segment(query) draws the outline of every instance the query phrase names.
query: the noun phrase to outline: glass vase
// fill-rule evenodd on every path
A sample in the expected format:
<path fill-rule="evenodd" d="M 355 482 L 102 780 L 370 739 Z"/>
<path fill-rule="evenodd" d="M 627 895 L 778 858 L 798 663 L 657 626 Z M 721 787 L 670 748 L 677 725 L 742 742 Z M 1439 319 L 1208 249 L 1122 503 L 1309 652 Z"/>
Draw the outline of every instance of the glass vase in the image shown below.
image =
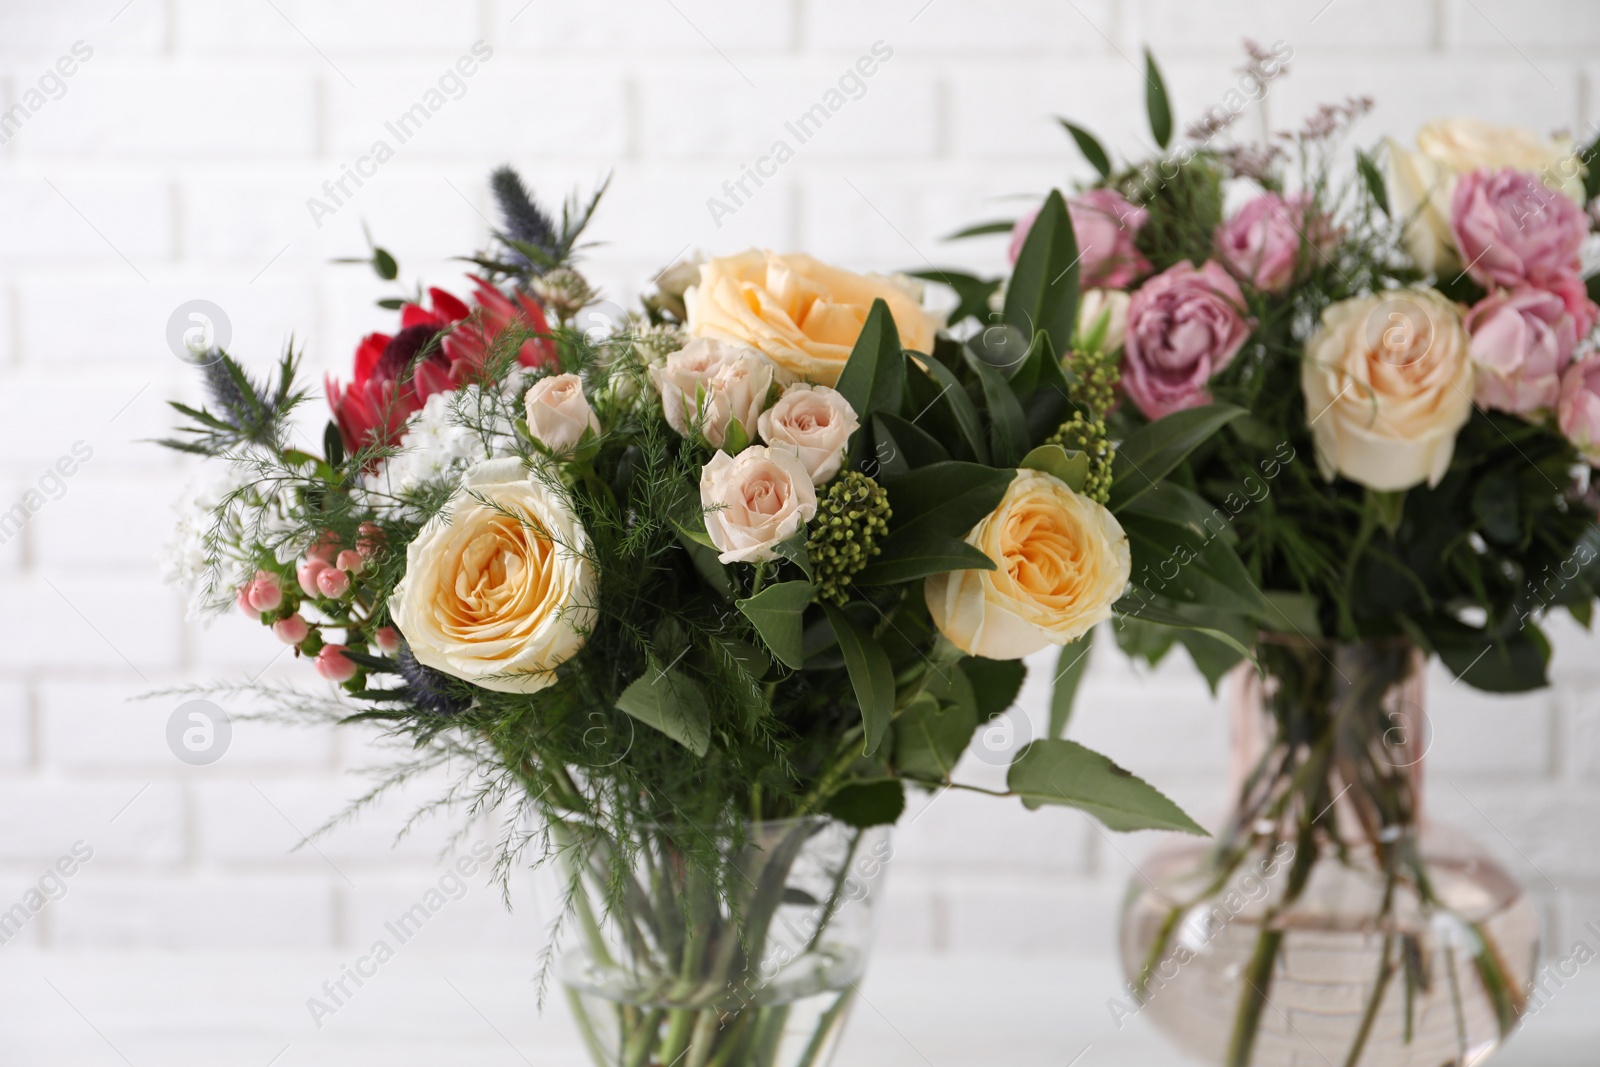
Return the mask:
<path fill-rule="evenodd" d="M 1433 1067 L 1482 1064 L 1505 1039 L 1525 1009 L 1540 942 L 1536 907 L 1513 877 L 1472 839 L 1422 818 L 1422 770 L 1430 736 L 1423 708 L 1425 657 L 1405 639 L 1356 643 L 1293 641 L 1269 634 L 1257 643 L 1261 673 L 1246 663 L 1232 676 L 1234 808 L 1214 842 L 1177 843 L 1156 851 L 1130 885 L 1119 942 L 1131 993 L 1126 1013 L 1144 1012 L 1174 1042 L 1206 1063 L 1237 1067 Z"/>
<path fill-rule="evenodd" d="M 833 1055 L 866 964 L 874 929 L 873 912 L 890 848 L 887 828 L 858 830 L 824 817 L 749 823 L 723 840 L 695 839 L 696 829 L 646 830 L 625 846 L 570 848 L 567 868 L 574 893 L 573 944 L 560 960 L 558 972 L 583 1039 L 597 1067 L 822 1067 Z"/>

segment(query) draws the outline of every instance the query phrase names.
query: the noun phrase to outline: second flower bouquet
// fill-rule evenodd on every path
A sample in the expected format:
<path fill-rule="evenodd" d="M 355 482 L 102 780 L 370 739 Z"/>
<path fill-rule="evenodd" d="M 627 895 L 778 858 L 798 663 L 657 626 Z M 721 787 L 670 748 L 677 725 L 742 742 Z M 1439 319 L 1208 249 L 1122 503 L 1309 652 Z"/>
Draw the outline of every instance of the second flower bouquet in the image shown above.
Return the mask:
<path fill-rule="evenodd" d="M 578 945 L 559 968 L 599 1062 L 814 1064 L 831 1048 L 864 962 L 866 921 L 853 915 L 889 853 L 881 831 L 905 809 L 905 788 L 976 788 L 952 776 L 973 735 L 1016 699 L 1028 653 L 1078 641 L 1126 594 L 1131 558 L 1121 519 L 1161 509 L 1161 477 L 1236 412 L 1207 408 L 1149 424 L 1115 447 L 1105 434 L 1106 383 L 1063 370 L 1078 300 L 1072 227 L 1056 195 L 1020 250 L 1001 343 L 947 335 L 910 279 L 862 277 L 803 256 L 754 251 L 671 269 L 624 327 L 600 335 L 575 325 L 597 296 L 574 266 L 573 250 L 595 204 L 570 204 L 558 223 L 504 170 L 493 181 L 506 221 L 466 301 L 438 288 L 391 298 L 400 328 L 362 341 L 350 383 L 328 382 L 332 415 L 316 452 L 297 443 L 294 415 L 307 401 L 292 352 L 265 386 L 225 352 L 200 354 L 211 402 L 177 408 L 187 421 L 172 446 L 208 457 L 220 478 L 184 522 L 186 573 L 204 607 L 239 605 L 344 689 L 333 701 L 269 687 L 279 710 L 299 719 L 380 722 L 407 754 L 378 791 L 435 767 L 455 775 L 445 802 L 504 814 L 502 873 L 525 852 L 565 860 Z M 1053 731 L 1016 752 L 1004 796 L 1081 808 L 1114 829 L 1200 829 L 1151 785 Z M 1081 670 L 1082 647 L 1064 653 L 1057 683 L 1069 695 Z M 374 267 L 393 279 L 394 258 L 375 250 Z"/>

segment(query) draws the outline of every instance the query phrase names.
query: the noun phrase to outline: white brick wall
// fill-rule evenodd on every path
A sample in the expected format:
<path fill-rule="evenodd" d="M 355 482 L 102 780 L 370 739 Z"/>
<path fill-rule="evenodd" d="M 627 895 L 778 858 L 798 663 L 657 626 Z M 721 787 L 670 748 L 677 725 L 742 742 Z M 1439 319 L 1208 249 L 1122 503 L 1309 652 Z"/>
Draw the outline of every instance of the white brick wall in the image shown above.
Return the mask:
<path fill-rule="evenodd" d="M 186 468 L 144 441 L 166 430 L 165 398 L 194 390 L 162 339 L 170 312 L 200 296 L 228 310 L 237 353 L 265 363 L 293 331 L 315 368 L 344 368 L 359 334 L 392 321 L 370 303 L 381 287 L 329 258 L 361 252 L 361 221 L 400 258 L 406 279 L 460 286 L 459 255 L 486 237 L 486 171 L 509 160 L 549 199 L 615 170 L 613 190 L 596 223 L 593 273 L 625 300 L 664 262 L 688 248 L 797 247 L 865 269 L 1000 261 L 1000 242 L 948 247 L 940 237 L 964 223 L 1018 211 L 1014 198 L 1086 173 L 1050 116 L 1067 113 L 1130 153 L 1144 145 L 1138 48 L 1158 47 L 1183 117 L 1197 115 L 1234 82 L 1240 36 L 1294 45 L 1293 75 L 1273 88 L 1271 115 L 1286 123 L 1321 99 L 1372 92 L 1380 107 L 1361 133 L 1369 141 L 1448 112 L 1575 129 L 1598 118 L 1600 14 L 1585 0 L 1227 0 L 1087 0 L 888 0 L 871 6 L 837 0 L 606 0 L 602 2 L 395 0 L 75 0 L 7 6 L 0 16 L 0 99 L 9 108 L 79 39 L 94 53 L 0 152 L 0 503 L 10 504 L 78 440 L 94 454 L 0 555 L 0 899 L 9 903 L 79 839 L 96 852 L 22 940 L 55 947 L 355 947 L 435 879 L 439 827 L 391 849 L 403 801 L 296 853 L 295 841 L 360 789 L 347 771 L 373 759 L 360 738 L 239 725 L 229 754 L 213 767 L 191 768 L 170 757 L 162 734 L 174 701 L 128 699 L 182 681 L 285 667 L 270 636 L 236 618 L 197 630 L 157 579 L 154 560 Z M 1477 833 L 1548 902 L 1557 941 L 1600 908 L 1600 675 L 1593 638 L 1558 626 L 1558 685 L 1550 692 L 1501 701 L 1439 682 L 1434 688 L 1433 810 Z M 1128 867 L 1155 839 L 1105 837 L 1077 815 L 948 796 L 917 803 L 901 838 L 885 943 L 901 949 L 1106 952 Z M 1202 814 L 1223 805 L 1224 717 L 1191 670 L 1177 664 L 1144 678 L 1102 647 L 1087 684 L 1075 734 L 1147 774 Z M 305 204 L 480 39 L 495 49 L 452 101 L 335 215 L 316 226 Z M 719 229 L 705 205 L 878 40 L 894 49 L 865 88 Z M 502 920 L 493 892 L 478 888 L 427 936 L 528 951 L 543 921 L 533 906 Z M 1039 723 L 1044 690 L 1033 685 L 1026 702 Z"/>

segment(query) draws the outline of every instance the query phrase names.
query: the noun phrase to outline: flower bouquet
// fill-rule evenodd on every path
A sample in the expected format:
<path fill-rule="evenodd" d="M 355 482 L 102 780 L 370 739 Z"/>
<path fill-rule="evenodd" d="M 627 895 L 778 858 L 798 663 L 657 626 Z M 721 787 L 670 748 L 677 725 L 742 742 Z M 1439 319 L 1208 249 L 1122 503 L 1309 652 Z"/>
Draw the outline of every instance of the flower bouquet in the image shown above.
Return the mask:
<path fill-rule="evenodd" d="M 502 875 L 525 854 L 563 862 L 573 937 L 554 965 L 599 1064 L 817 1065 L 830 1054 L 865 962 L 874 884 L 890 853 L 885 830 L 904 810 L 906 789 L 976 788 L 952 776 L 974 733 L 1014 702 L 1029 653 L 1078 641 L 1126 599 L 1132 558 L 1122 523 L 1189 500 L 1162 480 L 1227 417 L 1192 410 L 1139 428 L 1113 449 L 1106 424 L 1112 397 L 1100 378 L 1063 369 L 1078 297 L 1072 228 L 1058 196 L 1024 243 L 1004 308 L 1009 334 L 959 338 L 924 308 L 917 282 L 856 275 L 802 256 L 757 251 L 668 268 L 638 310 L 613 329 L 580 329 L 597 298 L 574 258 L 595 202 L 570 202 L 557 223 L 508 169 L 493 177 L 505 227 L 477 264 L 469 300 L 437 288 L 385 298 L 400 328 L 361 341 L 351 381 L 325 383 L 333 418 L 309 448 L 293 420 L 307 400 L 292 350 L 265 384 L 223 351 L 198 353 L 210 403 L 174 406 L 186 421 L 170 446 L 207 457 L 223 484 L 193 494 L 183 557 L 201 604 L 255 617 L 344 691 L 331 699 L 257 685 L 284 715 L 381 725 L 408 753 L 373 794 L 434 768 L 455 775 L 443 803 L 503 813 Z M 1056 732 L 1016 751 L 1002 796 L 1081 808 L 1114 829 L 1200 829 L 1155 788 Z M 1064 654 L 1057 690 L 1070 695 L 1083 660 L 1081 646 Z M 394 257 L 375 247 L 370 262 L 385 280 L 398 277 Z M 1211 557 L 1242 575 L 1228 546 Z"/>
<path fill-rule="evenodd" d="M 1600 462 L 1600 360 L 1591 337 L 1598 313 L 1579 255 L 1592 229 L 1600 168 L 1584 166 L 1596 151 L 1461 119 L 1428 125 L 1411 151 L 1397 144 L 1346 154 L 1345 131 L 1372 103 L 1361 98 L 1321 108 L 1300 129 L 1233 146 L 1218 139 L 1239 108 L 1216 107 L 1174 144 L 1171 111 L 1158 67 L 1147 57 L 1148 115 L 1161 158 L 1119 167 L 1086 129 L 1065 125 L 1101 178 L 1066 204 L 1082 244 L 1083 303 L 1114 359 L 1090 372 L 1118 382 L 1113 435 L 1228 405 L 1234 416 L 1145 497 L 1161 514 L 1120 517 L 1131 542 L 1136 593 L 1117 636 L 1127 651 L 1155 663 L 1175 638 L 1139 622 L 1147 610 L 1207 624 L 1176 635 L 1213 686 L 1247 655 L 1255 664 L 1236 673 L 1235 809 L 1216 844 L 1162 850 L 1130 891 L 1122 941 L 1133 994 L 1121 1013 L 1143 1009 L 1196 1054 L 1231 1067 L 1323 1061 L 1348 1065 L 1474 1063 L 1498 1046 L 1523 1012 L 1538 944 L 1535 910 L 1510 875 L 1469 842 L 1421 820 L 1421 765 L 1428 741 L 1420 672 L 1433 655 L 1463 684 L 1496 693 L 1543 687 L 1550 650 L 1539 619 L 1561 607 L 1587 627 L 1600 581 L 1600 539 L 1589 463 Z M 1284 47 L 1253 50 L 1243 81 L 1259 97 L 1286 68 Z M 1016 224 L 1014 248 L 1061 211 L 1052 198 L 1036 216 Z M 1197 610 L 1186 603 L 1197 591 L 1224 585 L 1234 601 Z M 1244 562 L 1241 576 L 1215 566 L 1223 545 Z M 963 277 L 969 291 L 996 284 Z"/>

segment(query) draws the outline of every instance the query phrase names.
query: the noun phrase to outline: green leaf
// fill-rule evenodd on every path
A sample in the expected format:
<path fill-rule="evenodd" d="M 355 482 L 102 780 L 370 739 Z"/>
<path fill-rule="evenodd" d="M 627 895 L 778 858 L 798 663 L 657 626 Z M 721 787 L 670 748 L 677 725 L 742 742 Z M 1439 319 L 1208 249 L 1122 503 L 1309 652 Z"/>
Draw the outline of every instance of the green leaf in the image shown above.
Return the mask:
<path fill-rule="evenodd" d="M 325 426 L 324 437 L 324 454 L 329 467 L 338 468 L 344 463 L 346 456 L 342 435 L 336 423 L 330 420 Z"/>
<path fill-rule="evenodd" d="M 1130 512 L 1120 518 L 1129 540 L 1135 574 L 1154 591 L 1167 598 L 1258 618 L 1264 617 L 1269 609 L 1262 595 L 1232 547 L 1219 538 L 1204 539 L 1185 526 Z M 1156 577 L 1146 583 L 1141 577 L 1148 574 Z"/>
<path fill-rule="evenodd" d="M 1253 652 L 1240 635 L 1221 628 L 1219 620 L 1209 619 L 1202 621 L 1197 613 L 1187 612 L 1181 607 L 1164 606 L 1130 596 L 1125 596 L 1113 605 L 1113 611 L 1118 615 L 1156 625 L 1184 630 L 1194 630 L 1219 640 L 1254 662 Z M 1249 628 L 1240 625 L 1241 632 Z"/>
<path fill-rule="evenodd" d="M 1399 528 L 1403 515 L 1407 491 L 1382 491 L 1367 489 L 1365 496 L 1367 506 L 1372 509 L 1380 526 L 1392 536 Z"/>
<path fill-rule="evenodd" d="M 1212 694 L 1216 696 L 1221 681 L 1243 658 L 1237 650 L 1204 634 L 1191 630 L 1181 630 L 1177 632 L 1177 641 L 1184 645 L 1196 667 L 1206 679 Z"/>
<path fill-rule="evenodd" d="M 845 399 L 863 423 L 876 411 L 898 412 L 901 406 L 905 383 L 905 359 L 896 326 L 886 303 L 880 298 L 875 300 L 848 359 L 834 387 Z"/>
<path fill-rule="evenodd" d="M 1053 338 L 1069 339 L 1075 332 L 1079 281 L 1079 251 L 1065 202 L 1059 190 L 1052 190 L 1038 213 L 1021 249 L 1006 291 L 1002 320 L 1029 337 L 1042 330 Z"/>
<path fill-rule="evenodd" d="M 824 603 L 823 607 L 838 640 L 857 702 L 862 714 L 864 733 L 864 754 L 869 756 L 876 752 L 889 728 L 893 716 L 895 697 L 895 685 L 893 669 L 887 655 L 869 631 L 854 621 L 845 610 L 830 603 Z"/>
<path fill-rule="evenodd" d="M 1373 160 L 1367 153 L 1359 151 L 1356 154 L 1356 164 L 1368 192 L 1376 205 L 1386 216 L 1391 213 L 1384 178 Z"/>
<path fill-rule="evenodd" d="M 1019 469 L 1031 469 L 1050 474 L 1066 484 L 1076 493 L 1082 491 L 1089 473 L 1089 460 L 1084 452 L 1075 450 L 1069 451 L 1058 445 L 1042 445 L 1028 452 L 1018 464 Z"/>
<path fill-rule="evenodd" d="M 809 557 L 807 532 L 803 526 L 787 539 L 774 545 L 773 550 L 779 556 L 796 564 L 808 579 L 814 579 L 814 573 Z"/>
<path fill-rule="evenodd" d="M 1600 138 L 1598 138 L 1580 153 L 1580 159 L 1586 168 L 1584 176 L 1585 204 L 1592 201 L 1600 194 Z"/>
<path fill-rule="evenodd" d="M 969 352 L 966 360 L 979 378 L 990 420 L 990 443 L 992 459 L 1001 467 L 1013 467 L 1027 449 L 1028 438 L 1026 420 L 1021 405 L 1001 372 Z"/>
<path fill-rule="evenodd" d="M 1144 781 L 1100 754 L 1069 740 L 1051 738 L 1032 741 L 1018 755 L 1008 772 L 1008 786 L 1031 810 L 1048 803 L 1075 807 L 1099 819 L 1108 828 L 1119 831 L 1161 829 L 1208 837 L 1205 831 L 1168 798 Z"/>
<path fill-rule="evenodd" d="M 1111 164 L 1108 154 L 1095 137 L 1086 130 L 1058 116 L 1057 121 L 1071 136 L 1085 158 L 1104 179 L 1111 175 Z"/>
<path fill-rule="evenodd" d="M 1318 638 L 1323 637 L 1316 598 L 1303 593 L 1286 591 L 1264 591 L 1268 609 L 1262 620 L 1263 627 L 1278 632 L 1295 633 L 1306 638 Z"/>
<path fill-rule="evenodd" d="M 1095 630 L 1090 629 L 1079 639 L 1062 647 L 1057 659 L 1052 690 L 1050 709 L 1050 738 L 1063 738 L 1067 732 L 1077 693 L 1089 663 Z"/>
<path fill-rule="evenodd" d="M 949 461 L 917 469 L 905 475 L 883 480 L 893 509 L 891 536 L 915 527 L 929 528 L 951 536 L 964 537 L 978 521 L 995 510 L 1014 477 L 1014 470 L 958 461 Z"/>
<path fill-rule="evenodd" d="M 372 260 L 373 269 L 382 280 L 394 280 L 398 275 L 398 266 L 394 257 L 387 250 L 374 246 Z"/>
<path fill-rule="evenodd" d="M 929 530 L 913 531 L 887 542 L 878 556 L 855 577 L 854 584 L 866 587 L 892 585 L 951 571 L 969 569 L 994 570 L 997 566 L 986 554 L 961 539 Z"/>
<path fill-rule="evenodd" d="M 944 240 L 955 240 L 1002 233 L 1010 233 L 1015 227 L 1015 220 L 997 220 L 990 222 L 972 225 L 947 236 Z"/>
<path fill-rule="evenodd" d="M 1455 623 L 1450 625 L 1443 636 L 1435 629 L 1428 634 L 1441 661 L 1454 676 L 1476 689 L 1496 693 L 1517 693 L 1542 688 L 1548 684 L 1547 669 L 1549 654 L 1548 643 L 1535 625 L 1529 622 L 1507 637 L 1497 640 L 1481 631 Z"/>
<path fill-rule="evenodd" d="M 808 581 L 791 581 L 768 586 L 753 596 L 736 602 L 738 608 L 754 626 L 774 656 L 790 668 L 799 669 L 804 661 L 803 638 L 803 613 L 812 601 L 816 589 Z"/>
<path fill-rule="evenodd" d="M 730 455 L 736 455 L 750 445 L 751 441 L 750 436 L 737 417 L 732 417 L 729 421 L 722 449 Z"/>
<path fill-rule="evenodd" d="M 949 453 L 932 434 L 906 419 L 884 412 L 872 415 L 874 439 L 879 449 L 875 456 L 886 472 L 897 466 L 895 461 L 900 461 L 896 474 L 908 473 L 912 469 L 950 460 Z"/>
<path fill-rule="evenodd" d="M 1515 546 L 1521 541 L 1522 529 L 1519 502 L 1519 489 L 1517 477 L 1509 468 L 1502 466 L 1491 469 L 1478 482 L 1471 496 L 1472 513 L 1480 525 L 1485 537 L 1504 546 Z"/>
<path fill-rule="evenodd" d="M 858 783 L 847 783 L 830 796 L 824 806 L 825 812 L 849 826 L 859 829 L 894 824 L 905 810 L 904 785 L 895 779 Z"/>
<path fill-rule="evenodd" d="M 906 707 L 894 722 L 893 764 L 899 773 L 911 778 L 931 782 L 947 782 L 970 742 L 980 720 L 972 709 L 956 703 L 942 702 L 927 694 L 921 694 Z"/>
<path fill-rule="evenodd" d="M 681 527 L 675 525 L 679 541 L 683 546 L 696 570 L 712 589 L 725 599 L 732 599 L 735 591 L 727 572 L 726 566 L 721 563 L 717 550 L 702 543 Z"/>
<path fill-rule="evenodd" d="M 943 403 L 952 414 L 963 438 L 979 463 L 986 464 L 990 457 L 984 437 L 982 423 L 976 408 L 964 387 L 951 370 L 935 358 L 925 361 L 926 376 L 933 379 L 933 397 L 918 405 L 922 407 L 930 407 L 936 403 Z"/>
<path fill-rule="evenodd" d="M 1118 513 L 1140 495 L 1152 488 L 1174 469 L 1196 448 L 1229 422 L 1246 414 L 1245 409 L 1228 404 L 1212 404 L 1175 413 L 1141 427 L 1124 440 L 1117 450 L 1113 465 L 1113 482 L 1108 506 L 1113 513 Z"/>
<path fill-rule="evenodd" d="M 703 690 L 691 679 L 674 669 L 658 670 L 652 665 L 646 673 L 629 685 L 617 699 L 616 706 L 635 719 L 662 732 L 698 756 L 705 756 L 710 746 L 710 720 L 709 707 Z"/>
<path fill-rule="evenodd" d="M 1145 51 L 1146 65 L 1146 102 L 1151 132 L 1159 147 L 1165 149 L 1171 141 L 1173 129 L 1173 119 L 1169 99 L 1162 75 L 1151 51 L 1147 47 Z"/>
<path fill-rule="evenodd" d="M 1000 286 L 1002 279 L 982 279 L 960 271 L 941 269 L 907 272 L 913 277 L 946 285 L 954 290 L 958 298 L 958 304 L 950 313 L 948 322 L 953 325 L 971 317 L 985 318 L 989 312 L 989 299 Z M 1003 223 L 1007 231 L 1012 227 L 1012 223 Z"/>
<path fill-rule="evenodd" d="M 383 298 L 376 301 L 376 305 L 381 308 L 388 310 L 400 310 L 408 302 L 402 298 Z"/>
<path fill-rule="evenodd" d="M 960 670 L 970 681 L 974 696 L 976 710 L 981 720 L 992 719 L 1013 706 L 1026 676 L 1026 667 L 1022 660 L 997 660 L 968 656 L 959 661 Z"/>
<path fill-rule="evenodd" d="M 1213 504 L 1193 491 L 1170 482 L 1160 482 L 1153 488 L 1143 493 L 1124 507 L 1124 514 L 1143 515 L 1171 523 L 1181 524 L 1204 539 L 1215 537 L 1229 544 L 1237 544 L 1238 536 L 1230 521 L 1231 517 L 1225 508 Z"/>

